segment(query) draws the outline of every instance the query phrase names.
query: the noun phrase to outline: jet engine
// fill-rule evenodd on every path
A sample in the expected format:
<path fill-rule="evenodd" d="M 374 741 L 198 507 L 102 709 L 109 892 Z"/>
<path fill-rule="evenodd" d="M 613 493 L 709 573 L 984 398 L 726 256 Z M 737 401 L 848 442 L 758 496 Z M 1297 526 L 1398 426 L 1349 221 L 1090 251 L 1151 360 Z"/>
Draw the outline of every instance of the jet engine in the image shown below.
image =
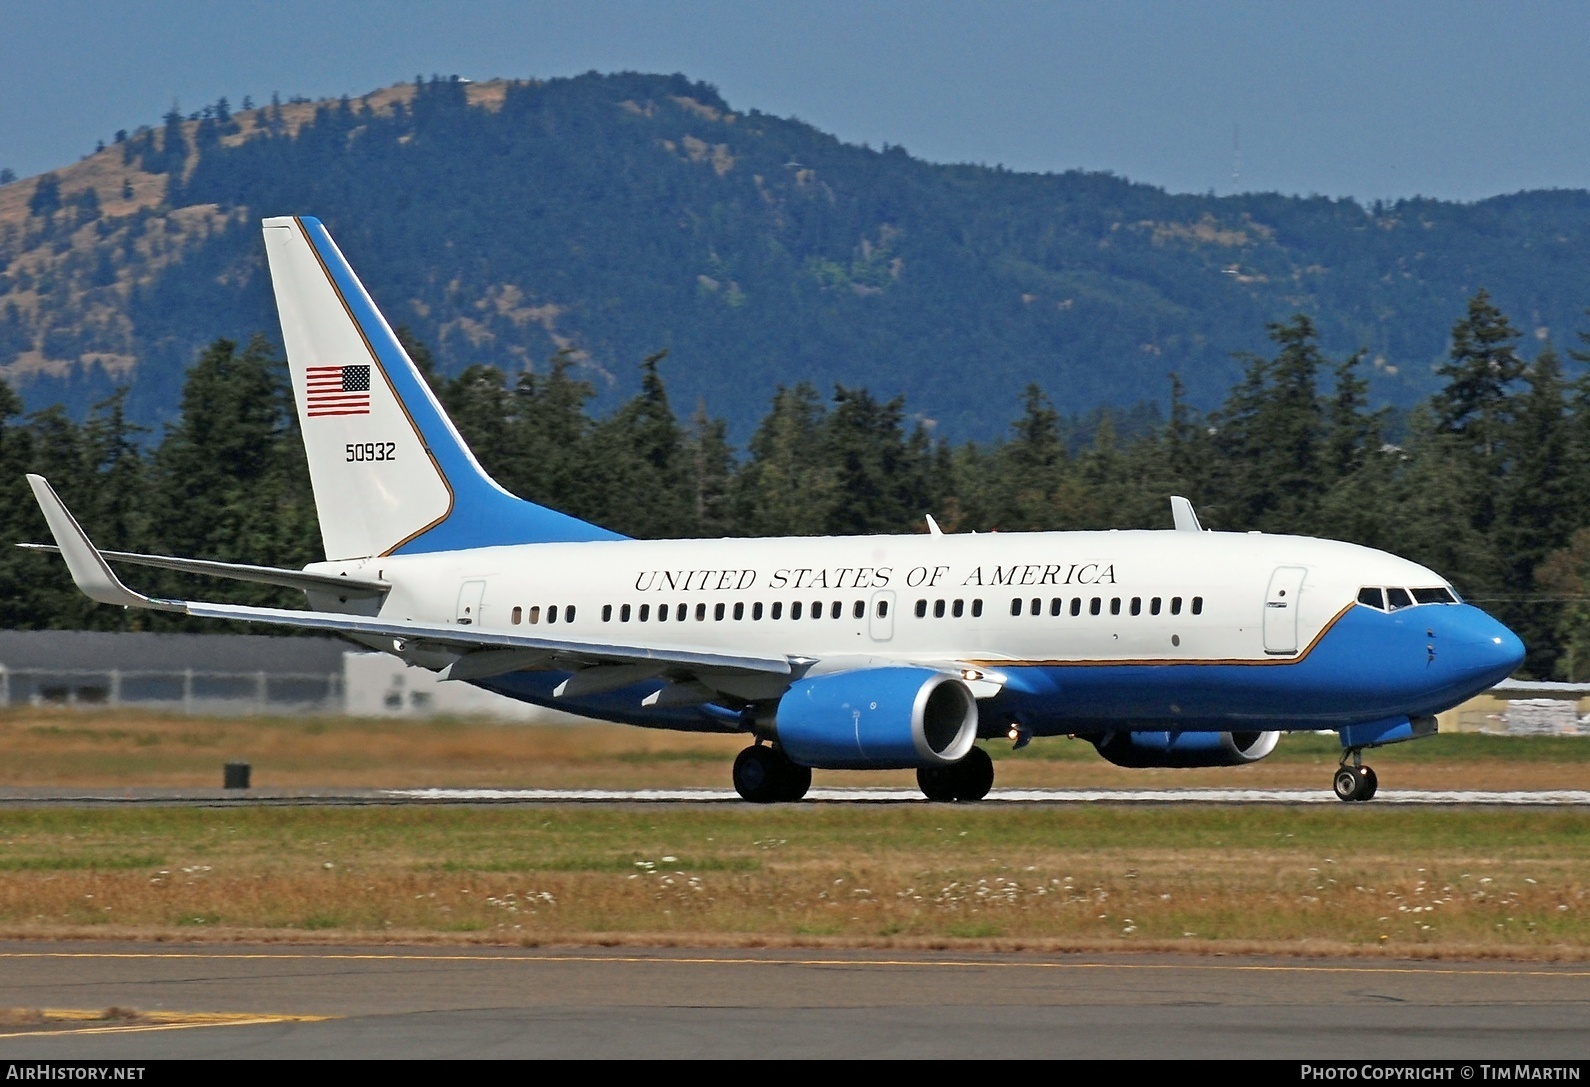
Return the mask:
<path fill-rule="evenodd" d="M 1280 732 L 1119 731 L 1094 740 L 1095 747 L 1103 758 L 1116 765 L 1135 768 L 1162 767 L 1186 768 L 1241 765 L 1263 759 L 1273 752 L 1278 742 Z"/>
<path fill-rule="evenodd" d="M 832 769 L 924 768 L 956 764 L 969 752 L 976 737 L 978 715 L 975 699 L 967 685 L 957 677 L 929 669 L 906 667 L 881 667 L 814 676 L 793 683 L 777 704 L 773 732 L 778 744 L 795 763 L 810 767 Z"/>

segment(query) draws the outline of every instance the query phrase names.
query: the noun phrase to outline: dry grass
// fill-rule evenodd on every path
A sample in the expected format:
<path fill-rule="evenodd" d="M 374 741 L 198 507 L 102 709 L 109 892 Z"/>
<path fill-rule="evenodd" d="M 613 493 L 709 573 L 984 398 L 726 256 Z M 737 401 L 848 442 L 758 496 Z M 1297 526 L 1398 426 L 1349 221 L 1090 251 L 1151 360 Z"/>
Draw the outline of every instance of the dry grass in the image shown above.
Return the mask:
<path fill-rule="evenodd" d="M 746 743 L 741 737 L 661 732 L 614 725 L 531 726 L 472 721 L 413 721 L 322 718 L 195 718 L 120 711 L 85 711 L 15 708 L 0 713 L 0 786 L 218 786 L 222 765 L 234 759 L 252 763 L 256 787 L 575 787 L 608 788 L 726 787 L 733 756 Z M 1286 736 L 1274 757 L 1252 766 L 1195 770 L 1129 770 L 1108 765 L 1085 742 L 1046 738 L 1013 755 L 1004 743 L 992 743 L 1000 786 L 1169 788 L 1180 787 L 1326 788 L 1340 750 L 1331 737 Z M 1375 751 L 1371 757 L 1385 788 L 1590 789 L 1590 739 L 1452 735 Z M 817 772 L 817 785 L 914 785 L 910 772 Z"/>
<path fill-rule="evenodd" d="M 1100 806 L 1058 809 L 814 804 L 779 808 L 568 806 L 234 809 L 12 809 L 0 812 L 0 931 L 16 936 L 444 938 L 516 942 L 771 942 L 804 940 L 919 945 L 949 940 L 1030 946 L 1318 949 L 1584 958 L 1590 950 L 1590 813 L 1576 810 L 1436 811 L 1368 807 L 1154 809 Z"/>

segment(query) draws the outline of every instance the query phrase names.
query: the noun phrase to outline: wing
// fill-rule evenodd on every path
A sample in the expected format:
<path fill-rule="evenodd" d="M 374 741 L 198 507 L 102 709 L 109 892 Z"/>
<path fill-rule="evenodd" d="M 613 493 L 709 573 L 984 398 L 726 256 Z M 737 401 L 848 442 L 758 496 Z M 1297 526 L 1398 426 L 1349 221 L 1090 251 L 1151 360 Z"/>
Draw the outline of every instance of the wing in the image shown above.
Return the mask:
<path fill-rule="evenodd" d="M 445 679 L 479 679 L 527 669 L 558 668 L 577 672 L 558 692 L 567 695 L 594 693 L 666 674 L 688 687 L 692 678 L 719 692 L 783 690 L 803 662 L 786 657 L 766 657 L 526 636 L 462 626 L 329 613 L 149 597 L 125 586 L 44 477 L 28 474 L 28 480 L 76 586 L 97 603 L 165 611 L 201 617 L 323 631 L 348 636 L 367 644 L 438 667 Z M 298 587 L 342 589 L 348 580 L 262 567 L 242 567 L 259 575 L 243 579 Z M 126 554 L 126 561 L 191 572 L 238 576 L 231 564 Z M 372 592 L 385 592 L 385 582 L 359 583 Z"/>

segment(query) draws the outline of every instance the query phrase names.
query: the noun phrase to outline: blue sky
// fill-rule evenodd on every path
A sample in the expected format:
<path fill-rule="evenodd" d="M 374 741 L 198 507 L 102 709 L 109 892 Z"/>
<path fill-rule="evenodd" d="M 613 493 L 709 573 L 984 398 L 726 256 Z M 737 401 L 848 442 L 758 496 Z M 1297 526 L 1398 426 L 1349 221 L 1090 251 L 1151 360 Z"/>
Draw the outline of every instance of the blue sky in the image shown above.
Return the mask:
<path fill-rule="evenodd" d="M 927 160 L 1000 163 L 1017 170 L 1103 169 L 1178 191 L 1226 193 L 1235 188 L 1376 199 L 1418 194 L 1467 200 L 1529 188 L 1590 186 L 1590 3 L 1314 2 L 1097 3 L 741 0 L 737 3 L 597 0 L 576 3 L 404 0 L 382 3 L 288 0 L 267 4 L 0 0 L 0 164 L 26 176 L 72 161 L 118 130 L 156 121 L 176 101 L 188 112 L 218 98 L 354 95 L 422 73 L 545 78 L 593 70 L 677 71 L 713 83 L 736 108 L 794 115 L 852 142 L 894 143 Z"/>

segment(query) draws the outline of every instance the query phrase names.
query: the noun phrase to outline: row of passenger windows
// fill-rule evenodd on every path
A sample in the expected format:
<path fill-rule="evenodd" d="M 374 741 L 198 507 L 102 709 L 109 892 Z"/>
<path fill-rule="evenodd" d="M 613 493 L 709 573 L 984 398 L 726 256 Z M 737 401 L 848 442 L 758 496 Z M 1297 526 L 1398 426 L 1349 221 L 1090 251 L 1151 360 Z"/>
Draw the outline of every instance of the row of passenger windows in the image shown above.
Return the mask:
<path fill-rule="evenodd" d="M 520 606 L 511 608 L 510 621 L 513 625 L 520 625 L 523 621 L 533 625 L 542 622 L 543 610 L 542 606 L 532 606 L 527 609 Z M 556 604 L 545 608 L 545 623 L 552 624 L 558 622 L 560 609 Z M 562 621 L 573 622 L 577 610 L 573 605 L 562 607 Z"/>
<path fill-rule="evenodd" d="M 1071 616 L 1081 616 L 1085 601 L 1083 597 L 1070 598 L 1068 609 L 1066 598 L 1055 597 L 1048 600 L 1048 615 L 1060 616 L 1068 610 Z M 1034 616 L 1042 614 L 1045 601 L 1035 597 L 1029 599 L 1017 598 L 1012 600 L 1010 614 L 1017 617 L 1025 613 Z M 1085 603 L 1089 615 L 1101 615 L 1104 608 L 1104 598 L 1093 597 Z M 1142 615 L 1144 602 L 1142 597 L 1132 597 L 1128 604 L 1129 615 L 1135 616 Z M 1163 598 L 1155 596 L 1148 600 L 1148 615 L 1161 615 L 1163 607 Z M 1171 615 L 1180 615 L 1183 608 L 1183 597 L 1170 597 L 1168 610 Z M 1121 615 L 1123 606 L 1123 598 L 1109 598 L 1108 605 L 1109 615 Z M 1202 613 L 1204 601 L 1200 595 L 1190 600 L 1190 611 L 1194 616 Z"/>
<path fill-rule="evenodd" d="M 619 622 L 673 621 L 682 622 L 692 617 L 691 606 L 685 603 L 652 605 L 648 603 L 633 607 L 629 604 L 618 605 L 617 616 Z M 722 621 L 731 616 L 735 620 L 751 619 L 760 620 L 766 616 L 774 620 L 784 619 L 787 608 L 781 600 L 765 607 L 762 602 L 737 602 L 731 605 L 720 603 L 711 606 L 711 616 L 714 621 Z M 788 605 L 787 615 L 790 620 L 830 618 L 839 620 L 846 611 L 845 602 L 836 600 L 830 602 L 812 601 L 808 610 L 804 601 L 796 601 Z M 866 618 L 866 601 L 857 600 L 848 608 L 854 619 Z M 694 606 L 693 616 L 695 621 L 707 621 L 710 605 L 697 602 Z M 615 607 L 609 604 L 602 607 L 602 622 L 610 622 L 614 619 Z M 888 615 L 889 601 L 879 600 L 876 604 L 876 615 L 881 618 Z"/>
<path fill-rule="evenodd" d="M 1454 604 L 1460 602 L 1452 591 L 1444 587 L 1406 589 L 1401 587 L 1364 587 L 1359 590 L 1358 602 L 1380 610 L 1393 610 L 1418 604 Z"/>

